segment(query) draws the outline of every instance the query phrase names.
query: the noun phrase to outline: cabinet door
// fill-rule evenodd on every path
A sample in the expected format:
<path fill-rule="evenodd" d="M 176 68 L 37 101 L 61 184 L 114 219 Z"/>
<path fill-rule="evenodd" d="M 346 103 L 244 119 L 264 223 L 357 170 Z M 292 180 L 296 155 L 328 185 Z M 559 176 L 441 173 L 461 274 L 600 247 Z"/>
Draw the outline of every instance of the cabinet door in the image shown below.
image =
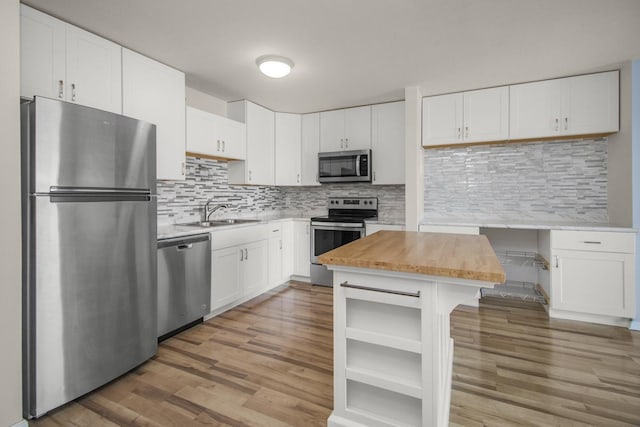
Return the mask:
<path fill-rule="evenodd" d="M 310 277 L 310 223 L 298 221 L 294 221 L 294 274 L 299 276 Z"/>
<path fill-rule="evenodd" d="M 344 110 L 333 110 L 333 111 L 320 112 L 320 152 L 332 152 L 345 150 L 345 114 Z"/>
<path fill-rule="evenodd" d="M 275 184 L 282 186 L 295 186 L 301 184 L 301 117 L 299 114 L 283 113 L 275 113 Z"/>
<path fill-rule="evenodd" d="M 250 102 L 246 102 L 247 150 L 247 183 L 257 185 L 274 185 L 275 181 L 274 165 L 275 155 L 275 117 L 274 112 Z"/>
<path fill-rule="evenodd" d="M 280 285 L 283 281 L 283 244 L 281 236 L 269 239 L 268 256 L 268 270 L 269 282 L 268 286 L 271 288 Z"/>
<path fill-rule="evenodd" d="M 552 250 L 551 285 L 551 308 L 593 314 L 626 317 L 632 318 L 635 313 L 633 287 L 635 286 L 634 279 L 633 255 L 617 253 L 562 250 Z"/>
<path fill-rule="evenodd" d="M 21 85 L 20 96 L 30 98 L 36 95 L 64 100 L 65 96 L 66 40 L 66 23 L 22 4 L 20 8 L 21 18 L 20 38 L 21 76 Z"/>
<path fill-rule="evenodd" d="M 246 128 L 245 124 L 233 120 L 220 117 L 218 120 L 223 121 L 225 131 L 221 147 L 222 153 L 222 157 L 241 160 L 246 159 L 246 135 L 245 137 Z"/>
<path fill-rule="evenodd" d="M 241 246 L 244 248 L 244 259 L 242 262 L 241 271 L 244 295 L 254 294 L 258 291 L 266 289 L 269 283 L 268 262 L 268 240 L 261 240 Z"/>
<path fill-rule="evenodd" d="M 243 292 L 240 279 L 240 270 L 241 248 L 239 247 L 231 247 L 212 251 L 212 263 L 211 308 L 212 311 L 235 301 L 241 298 Z"/>
<path fill-rule="evenodd" d="M 405 184 L 405 102 L 396 102 L 376 105 L 372 106 L 372 140 L 373 184 Z"/>
<path fill-rule="evenodd" d="M 66 35 L 67 40 L 66 71 L 67 82 L 66 93 L 66 100 L 72 102 L 120 114 L 122 110 L 122 49 L 119 45 L 73 26 L 67 24 Z M 184 107 L 181 112 L 184 118 Z M 184 127 L 182 139 L 184 138 Z"/>
<path fill-rule="evenodd" d="M 301 161 L 302 185 L 319 185 L 318 178 L 318 154 L 320 150 L 320 117 L 319 113 L 302 114 L 302 146 Z"/>
<path fill-rule="evenodd" d="M 619 131 L 619 79 L 617 70 L 612 72 L 593 74 L 567 78 L 559 80 L 563 84 L 561 130 L 563 134 L 572 135 L 615 132 Z"/>
<path fill-rule="evenodd" d="M 509 116 L 510 126 L 509 134 L 511 139 L 521 139 L 550 137 L 560 134 L 560 107 L 559 103 L 560 93 L 560 85 L 559 80 L 549 80 L 510 86 Z"/>
<path fill-rule="evenodd" d="M 352 150 L 371 149 L 371 106 L 364 106 L 362 107 L 358 107 L 345 109 L 345 145 L 347 150 Z"/>
<path fill-rule="evenodd" d="M 123 49 L 123 114 L 156 124 L 157 179 L 183 180 L 185 176 L 185 80 L 184 73 L 127 49 Z"/>
<path fill-rule="evenodd" d="M 495 88 L 464 92 L 463 96 L 464 114 L 463 112 L 464 121 L 463 138 L 464 142 L 497 141 L 509 139 L 509 86 L 504 86 Z"/>
<path fill-rule="evenodd" d="M 422 124 L 422 141 L 423 146 L 433 146 L 453 144 L 462 142 L 463 110 L 463 93 L 452 94 L 429 97 L 423 99 Z"/>
<path fill-rule="evenodd" d="M 220 145 L 220 137 L 214 133 L 215 127 L 212 121 L 212 114 L 187 106 L 186 109 L 186 151 L 191 153 L 217 156 Z"/>
<path fill-rule="evenodd" d="M 295 242 L 294 237 L 294 221 L 287 221 L 282 223 L 282 283 L 290 279 L 290 277 L 293 273 L 294 269 Z"/>

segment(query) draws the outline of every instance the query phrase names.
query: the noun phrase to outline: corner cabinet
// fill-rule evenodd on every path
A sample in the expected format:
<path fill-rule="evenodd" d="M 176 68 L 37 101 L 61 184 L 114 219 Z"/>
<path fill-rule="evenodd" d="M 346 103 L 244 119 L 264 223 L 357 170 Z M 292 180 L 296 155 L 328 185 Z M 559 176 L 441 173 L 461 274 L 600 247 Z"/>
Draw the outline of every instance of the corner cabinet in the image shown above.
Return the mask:
<path fill-rule="evenodd" d="M 506 140 L 509 138 L 509 86 L 492 88 L 423 98 L 423 127 L 422 146 L 435 146 Z"/>
<path fill-rule="evenodd" d="M 373 105 L 372 112 L 372 184 L 376 185 L 405 184 L 405 101 Z"/>
<path fill-rule="evenodd" d="M 319 185 L 318 168 L 318 154 L 320 150 L 320 134 L 319 123 L 320 113 L 302 114 L 302 118 L 301 157 L 302 185 L 306 186 L 315 185 Z"/>
<path fill-rule="evenodd" d="M 564 231 L 551 231 L 551 295 L 550 316 L 606 323 L 620 324 L 616 319 L 625 318 L 633 318 L 635 314 L 635 233 L 617 232 Z M 612 318 L 608 323 L 602 316 Z"/>
<path fill-rule="evenodd" d="M 229 162 L 228 168 L 230 184 L 252 185 L 275 185 L 275 113 L 263 107 L 248 101 L 244 100 L 228 103 L 228 118 L 246 124 L 246 160 Z"/>
<path fill-rule="evenodd" d="M 369 149 L 371 146 L 371 105 L 366 106 L 335 110 L 320 113 L 320 147 L 322 152 Z"/>
<path fill-rule="evenodd" d="M 20 40 L 21 62 L 21 96 L 28 98 L 38 95 L 66 101 L 120 114 L 122 110 L 122 91 L 121 46 L 29 7 L 21 4 L 20 8 L 21 20 L 21 36 Z"/>
<path fill-rule="evenodd" d="M 284 113 L 275 113 L 275 185 L 280 186 L 296 186 L 301 185 L 302 181 L 301 161 L 302 129 L 301 131 L 302 120 L 300 114 Z"/>
<path fill-rule="evenodd" d="M 510 86 L 510 139 L 519 139 L 561 137 L 575 135 L 605 134 L 619 131 L 619 71 L 608 72 L 514 85 Z"/>
<path fill-rule="evenodd" d="M 246 156 L 246 142 L 245 135 L 246 129 L 245 124 L 233 120 L 191 107 L 186 106 L 186 150 L 188 155 L 235 160 L 243 160 Z"/>
<path fill-rule="evenodd" d="M 157 178 L 171 180 L 184 180 L 186 173 L 185 140 L 185 76 L 182 72 L 127 49 L 123 49 L 122 56 L 123 93 L 122 100 L 123 114 L 129 116 L 156 124 Z"/>

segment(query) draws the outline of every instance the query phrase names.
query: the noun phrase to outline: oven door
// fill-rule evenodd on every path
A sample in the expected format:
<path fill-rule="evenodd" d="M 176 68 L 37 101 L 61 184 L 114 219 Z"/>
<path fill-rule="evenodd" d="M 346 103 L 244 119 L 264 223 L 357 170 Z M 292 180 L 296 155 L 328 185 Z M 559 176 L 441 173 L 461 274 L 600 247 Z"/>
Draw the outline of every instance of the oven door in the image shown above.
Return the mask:
<path fill-rule="evenodd" d="M 322 254 L 358 239 L 364 236 L 365 232 L 365 228 L 357 224 L 341 223 L 319 223 L 317 224 L 311 223 L 311 263 L 318 264 L 318 257 Z"/>

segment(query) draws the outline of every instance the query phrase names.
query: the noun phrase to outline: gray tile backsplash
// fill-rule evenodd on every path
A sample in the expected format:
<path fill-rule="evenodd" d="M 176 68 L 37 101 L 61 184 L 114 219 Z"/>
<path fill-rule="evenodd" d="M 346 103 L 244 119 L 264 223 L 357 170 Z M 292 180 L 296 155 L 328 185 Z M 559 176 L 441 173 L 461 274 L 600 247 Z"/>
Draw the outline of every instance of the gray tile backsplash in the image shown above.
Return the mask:
<path fill-rule="evenodd" d="M 607 205 L 607 139 L 602 139 L 591 140 L 540 142 L 432 149 L 424 150 L 424 207 L 425 215 L 436 217 L 465 214 L 476 216 L 512 215 L 517 218 L 521 212 L 540 218 L 566 216 L 574 219 L 581 218 L 588 221 L 608 222 Z"/>
<path fill-rule="evenodd" d="M 361 183 L 347 184 L 336 184 L 308 187 L 281 187 L 228 185 L 227 162 L 189 157 L 187 161 L 186 181 L 158 181 L 158 224 L 168 224 L 195 221 L 202 217 L 202 209 L 207 200 L 212 199 L 215 204 L 222 203 L 229 205 L 229 208 L 220 210 L 211 217 L 258 217 L 281 214 L 300 216 L 324 215 L 327 211 L 327 199 L 332 196 L 355 197 L 378 197 L 380 218 L 404 222 L 404 202 L 405 198 L 403 185 L 385 186 L 376 186 Z"/>

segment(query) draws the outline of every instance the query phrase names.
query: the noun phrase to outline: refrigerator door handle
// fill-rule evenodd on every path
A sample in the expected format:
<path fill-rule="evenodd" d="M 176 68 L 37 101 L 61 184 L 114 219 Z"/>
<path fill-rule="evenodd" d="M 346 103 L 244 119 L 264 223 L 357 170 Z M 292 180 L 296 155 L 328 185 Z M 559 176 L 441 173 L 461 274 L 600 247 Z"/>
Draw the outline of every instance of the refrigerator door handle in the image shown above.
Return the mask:
<path fill-rule="evenodd" d="M 74 187 L 54 186 L 50 186 L 50 194 L 60 193 L 67 194 L 76 194 L 99 193 L 104 193 L 133 194 L 151 194 L 150 189 L 136 189 L 114 188 L 85 187 Z"/>

